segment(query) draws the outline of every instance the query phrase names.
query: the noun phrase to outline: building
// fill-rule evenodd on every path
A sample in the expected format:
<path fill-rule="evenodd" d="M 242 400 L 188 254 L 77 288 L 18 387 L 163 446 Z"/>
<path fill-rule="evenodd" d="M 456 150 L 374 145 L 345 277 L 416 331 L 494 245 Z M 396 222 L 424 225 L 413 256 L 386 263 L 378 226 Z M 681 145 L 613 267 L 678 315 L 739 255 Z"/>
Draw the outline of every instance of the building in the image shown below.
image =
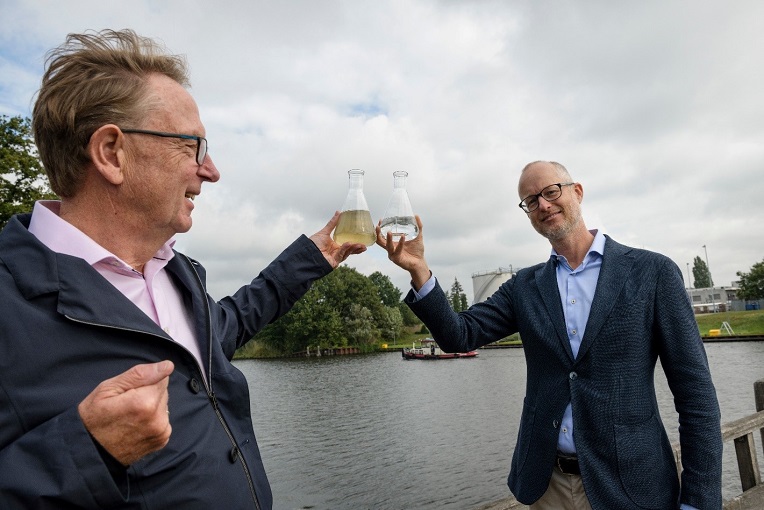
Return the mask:
<path fill-rule="evenodd" d="M 737 309 L 736 304 L 741 302 L 737 300 L 736 294 L 739 289 L 733 281 L 733 286 L 727 287 L 697 288 L 686 289 L 694 310 L 695 314 L 704 313 L 731 311 Z"/>
<path fill-rule="evenodd" d="M 472 274 L 473 294 L 473 304 L 484 301 L 494 293 L 505 282 L 511 279 L 514 274 L 511 264 L 509 267 L 500 267 L 495 270 L 490 270 L 478 272 Z"/>

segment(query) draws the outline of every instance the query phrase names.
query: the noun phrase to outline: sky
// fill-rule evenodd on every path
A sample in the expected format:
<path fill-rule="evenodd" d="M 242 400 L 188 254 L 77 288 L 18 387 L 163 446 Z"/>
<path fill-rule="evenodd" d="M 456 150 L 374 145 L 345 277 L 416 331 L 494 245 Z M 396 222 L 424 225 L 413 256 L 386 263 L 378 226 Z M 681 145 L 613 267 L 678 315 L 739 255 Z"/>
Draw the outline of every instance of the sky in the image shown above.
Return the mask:
<path fill-rule="evenodd" d="M 176 247 L 206 266 L 210 293 L 220 299 L 249 281 L 300 234 L 310 235 L 321 229 L 344 202 L 350 168 L 364 169 L 364 191 L 374 223 L 381 219 L 392 191 L 393 171 L 408 171 L 407 190 L 414 212 L 422 217 L 427 262 L 446 290 L 457 279 L 472 302 L 472 273 L 508 268 L 516 270 L 547 260 L 551 249 L 518 207 L 517 183 L 520 170 L 531 160 L 560 161 L 584 188 L 583 211 L 587 227 L 600 229 L 621 243 L 664 253 L 676 263 L 687 280 L 696 256 L 708 261 L 714 283 L 726 287 L 764 257 L 761 203 L 764 198 L 764 57 L 764 3 L 758 0 L 722 1 L 480 1 L 387 0 L 311 1 L 84 1 L 0 0 L 0 114 L 30 116 L 48 50 L 62 44 L 67 34 L 93 30 L 130 28 L 163 44 L 169 52 L 185 55 L 190 66 L 191 92 L 198 105 L 221 181 L 205 184 L 195 202 L 192 231 L 178 236 Z M 410 276 L 389 261 L 383 249 L 374 246 L 344 263 L 366 275 L 380 270 L 405 294 Z"/>

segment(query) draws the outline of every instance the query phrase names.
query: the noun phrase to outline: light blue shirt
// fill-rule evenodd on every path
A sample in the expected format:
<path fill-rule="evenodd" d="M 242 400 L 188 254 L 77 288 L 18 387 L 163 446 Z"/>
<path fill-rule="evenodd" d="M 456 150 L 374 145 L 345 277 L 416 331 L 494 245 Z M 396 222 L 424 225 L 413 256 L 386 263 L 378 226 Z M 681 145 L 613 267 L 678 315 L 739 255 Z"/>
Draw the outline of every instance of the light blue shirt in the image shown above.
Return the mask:
<path fill-rule="evenodd" d="M 572 269 L 564 256 L 558 255 L 553 249 L 551 256 L 556 262 L 556 276 L 564 314 L 566 330 L 574 358 L 577 357 L 588 319 L 602 263 L 602 258 L 604 253 L 605 237 L 601 232 L 593 230 L 594 240 L 582 262 L 577 268 Z M 558 438 L 558 448 L 561 452 L 572 454 L 576 452 L 573 433 L 572 405 L 568 403 L 562 418 Z"/>

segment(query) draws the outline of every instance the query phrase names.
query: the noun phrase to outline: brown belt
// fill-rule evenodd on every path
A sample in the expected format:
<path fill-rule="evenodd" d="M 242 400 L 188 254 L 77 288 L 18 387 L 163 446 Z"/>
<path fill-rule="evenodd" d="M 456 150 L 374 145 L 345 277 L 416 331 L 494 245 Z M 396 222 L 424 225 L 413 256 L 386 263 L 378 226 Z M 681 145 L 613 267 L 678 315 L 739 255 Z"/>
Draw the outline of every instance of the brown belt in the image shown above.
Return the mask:
<path fill-rule="evenodd" d="M 565 454 L 558 452 L 555 462 L 555 466 L 563 473 L 573 475 L 580 475 L 580 469 L 578 459 L 576 455 L 571 455 Z"/>

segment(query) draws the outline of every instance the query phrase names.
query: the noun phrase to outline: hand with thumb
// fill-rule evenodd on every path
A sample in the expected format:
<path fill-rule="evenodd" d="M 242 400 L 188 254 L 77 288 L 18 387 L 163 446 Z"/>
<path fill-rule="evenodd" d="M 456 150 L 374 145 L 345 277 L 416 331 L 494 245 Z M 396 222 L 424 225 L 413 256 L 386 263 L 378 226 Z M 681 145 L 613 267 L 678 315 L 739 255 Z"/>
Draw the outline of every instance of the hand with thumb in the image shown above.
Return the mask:
<path fill-rule="evenodd" d="M 79 404 L 78 411 L 85 427 L 97 442 L 119 462 L 127 466 L 148 454 L 163 448 L 169 440 L 172 429 L 169 422 L 168 395 L 169 376 L 174 371 L 174 364 L 168 360 L 157 363 L 136 365 L 125 372 L 102 382 Z"/>

